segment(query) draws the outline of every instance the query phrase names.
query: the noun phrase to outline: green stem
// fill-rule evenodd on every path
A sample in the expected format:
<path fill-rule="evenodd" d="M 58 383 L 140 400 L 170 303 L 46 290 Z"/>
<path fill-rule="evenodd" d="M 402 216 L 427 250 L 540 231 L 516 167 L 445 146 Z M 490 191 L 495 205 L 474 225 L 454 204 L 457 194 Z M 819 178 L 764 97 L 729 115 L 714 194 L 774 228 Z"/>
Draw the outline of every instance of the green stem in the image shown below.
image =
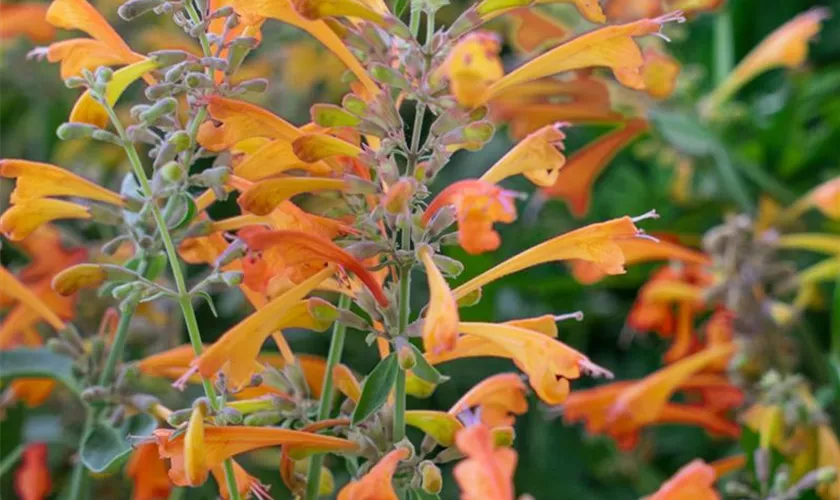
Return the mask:
<path fill-rule="evenodd" d="M 346 324 L 336 322 L 333 326 L 331 342 L 328 354 L 317 414 L 317 420 L 323 420 L 328 419 L 332 410 L 332 402 L 334 398 L 334 387 L 333 371 L 340 361 L 342 355 L 346 334 Z M 323 464 L 323 454 L 310 456 L 309 468 L 307 477 L 306 496 L 308 500 L 317 500 L 320 483 L 321 468 Z M 350 307 L 351 301 L 349 296 L 342 294 L 339 299 L 338 309 L 346 309 Z"/>
<path fill-rule="evenodd" d="M 733 28 L 732 15 L 729 6 L 723 6 L 715 17 L 714 32 L 715 66 L 714 64 L 714 80 L 716 86 L 721 85 L 734 66 L 733 33 Z"/>
<path fill-rule="evenodd" d="M 4 475 L 16 464 L 26 447 L 26 443 L 20 443 L 7 455 L 0 462 L 0 478 Z"/>
<path fill-rule="evenodd" d="M 393 439 L 396 443 L 405 437 L 406 387 L 406 372 L 400 367 L 395 383 L 395 399 L 393 429 Z M 400 273 L 399 304 L 399 322 L 398 326 L 400 335 L 404 335 L 407 329 L 410 313 L 410 305 L 411 263 L 403 267 Z M 410 226 L 407 222 L 403 229 L 401 237 L 401 250 L 409 250 L 411 246 Z"/>
<path fill-rule="evenodd" d="M 416 39 L 419 32 L 421 10 L 416 8 L 413 4 L 409 7 L 411 9 L 409 22 L 409 26 L 412 38 Z"/>
<path fill-rule="evenodd" d="M 195 8 L 192 0 L 187 0 L 184 4 L 186 10 L 192 22 L 197 23 L 201 23 L 201 17 Z M 209 42 L 206 36 L 206 33 L 203 32 L 199 34 L 199 42 L 205 57 L 211 57 L 212 53 Z M 208 69 L 211 77 L 212 75 L 212 70 Z"/>
<path fill-rule="evenodd" d="M 109 353 L 102 371 L 98 380 L 98 386 L 107 386 L 113 377 L 117 363 L 121 359 L 128 336 L 129 327 L 136 309 L 136 305 L 130 305 L 121 313 L 113 343 L 110 348 Z M 71 481 L 69 500 L 79 500 L 82 496 L 88 476 L 85 472 L 85 467 L 80 459 L 74 466 Z M 92 430 L 94 425 L 104 409 L 102 405 L 88 406 L 86 418 L 77 449 L 80 452 L 87 437 Z M 142 261 L 141 267 L 145 266 L 146 262 Z"/>
<path fill-rule="evenodd" d="M 195 312 L 180 262 L 179 255 L 164 218 L 154 198 L 154 192 L 147 177 L 138 153 L 134 145 L 128 138 L 124 128 L 110 104 L 104 106 L 121 139 L 133 171 L 140 185 L 144 195 L 149 201 L 149 207 L 156 224 L 166 252 L 178 293 L 178 303 L 182 311 L 191 345 L 196 356 L 200 355 L 203 350 L 201 336 Z M 229 459 L 224 462 L 226 481 L 232 500 L 241 500 L 233 471 L 232 463 Z M 220 406 L 215 389 L 209 380 L 202 378 L 203 388 L 213 410 L 219 410 Z"/>

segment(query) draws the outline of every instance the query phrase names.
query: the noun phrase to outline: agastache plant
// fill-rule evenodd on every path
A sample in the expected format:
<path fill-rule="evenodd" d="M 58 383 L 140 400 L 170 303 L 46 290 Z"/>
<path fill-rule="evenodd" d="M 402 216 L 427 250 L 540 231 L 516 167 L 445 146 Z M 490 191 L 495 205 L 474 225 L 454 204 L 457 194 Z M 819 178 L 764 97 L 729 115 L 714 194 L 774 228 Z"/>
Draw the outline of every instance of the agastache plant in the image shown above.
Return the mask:
<path fill-rule="evenodd" d="M 690 14 L 715 8 L 717 2 L 671 2 L 647 18 L 626 13 L 622 2 L 610 2 L 606 14 L 596 0 L 558 1 L 595 26 L 576 35 L 527 1 L 479 0 L 445 27 L 435 23 L 442 1 L 308 0 L 128 0 L 117 12 L 132 23 L 155 16 L 178 27 L 193 45 L 138 54 L 86 0 L 54 0 L 43 15 L 51 27 L 82 30 L 89 35 L 36 49 L 30 55 L 60 63 L 65 86 L 82 92 L 58 136 L 121 147 L 131 169 L 111 190 L 56 165 L 19 159 L 0 160 L 0 175 L 16 181 L 0 230 L 34 258 L 16 275 L 2 268 L 3 290 L 14 308 L 3 319 L 2 332 L 4 400 L 41 404 L 60 382 L 84 410 L 66 493 L 69 499 L 93 498 L 98 478 L 121 470 L 134 482 L 133 498 L 164 498 L 174 487 L 201 488 L 213 475 L 221 498 L 273 498 L 269 488 L 237 462 L 237 456 L 266 448 L 279 450 L 279 476 L 294 497 L 312 499 L 337 493 L 339 499 L 439 498 L 449 462 L 463 499 L 514 499 L 514 419 L 528 411 L 528 391 L 571 422 L 583 420 L 590 432 L 608 434 L 624 449 L 634 447 L 644 426 L 661 423 L 696 425 L 731 439 L 741 432 L 728 416 L 753 390 L 758 412 L 773 412 L 769 441 L 782 425 L 831 433 L 817 404 L 795 376 L 765 369 L 762 381 L 734 384 L 725 374 L 730 359 L 751 359 L 750 328 L 732 330 L 731 317 L 771 319 L 764 302 L 731 303 L 740 283 L 736 261 L 759 260 L 759 285 L 785 270 L 761 250 L 788 238 L 775 234 L 751 241 L 738 218 L 709 234 L 705 253 L 649 236 L 639 227 L 657 211 L 589 224 L 539 243 L 455 286 L 449 283 L 467 270 L 444 250 L 457 245 L 471 255 L 493 252 L 502 244 L 494 225 L 516 223 L 520 201 L 531 196 L 499 184 L 520 175 L 536 187 L 535 204 L 562 198 L 576 217 L 588 213 L 594 181 L 618 151 L 649 130 L 646 109 L 672 93 L 679 66 L 647 39 L 666 41 L 668 26 L 687 20 L 677 4 L 686 3 Z M 459 310 L 480 302 L 482 286 L 537 265 L 566 261 L 582 283 L 624 273 L 626 263 L 673 260 L 643 288 L 631 323 L 661 328 L 675 339 L 663 369 L 643 379 L 572 392 L 573 382 L 584 377 L 613 378 L 612 372 L 558 339 L 558 321 L 584 320 L 581 312 L 567 311 L 504 322 L 462 321 Z M 271 26 L 268 19 L 291 25 L 312 35 L 346 67 L 350 90 L 338 103 L 311 106 L 311 122 L 299 127 L 250 101 L 273 85 L 267 79 L 239 77 Z M 425 398 L 448 379 L 437 365 L 472 356 L 510 359 L 519 371 L 494 375 L 476 384 L 449 409 L 412 410 L 410 397 Z M 136 359 L 126 347 L 134 324 L 151 306 L 175 304 L 190 342 Z M 453 154 L 480 150 L 504 123 L 517 144 L 480 176 L 441 185 Z M 249 304 L 249 314 L 209 345 L 199 329 L 197 307 L 205 304 L 215 316 L 214 292 L 237 288 Z M 746 483 L 733 486 L 760 495 L 836 487 L 828 468 L 812 468 L 788 483 L 771 484 L 767 448 L 750 458 L 760 479 L 757 493 Z M 711 498 L 716 471 L 700 460 L 691 463 L 652 497 L 676 500 L 684 483 Z M 75 298 L 90 288 L 110 304 L 96 335 L 83 335 L 73 322 Z M 55 221 L 88 221 L 112 234 L 93 250 L 63 247 Z M 22 452 L 19 492 L 40 499 L 46 492 L 44 449 L 33 445 Z M 507 15 L 515 22 L 514 45 L 537 56 L 507 72 L 500 57 L 502 40 L 482 26 Z M 564 143 L 569 126 L 595 121 L 619 126 L 566 158 Z M 293 329 L 331 336 L 327 359 L 293 352 L 283 332 Z M 359 375 L 348 366 L 344 343 L 362 340 L 381 357 L 370 373 Z M 790 210 L 819 206 L 836 214 L 836 182 Z M 702 113 L 711 114 L 743 84 L 736 76 L 705 100 Z M 719 303 L 702 342 L 692 341 L 692 326 L 699 309 Z M 620 87 L 640 103 L 626 115 L 614 110 L 606 87 Z M 151 391 L 142 381 L 155 377 L 169 379 L 177 398 Z M 121 97 L 132 84 L 143 81 L 143 101 L 127 107 Z M 208 210 L 230 198 L 238 214 L 217 219 Z M 807 418 L 782 420 L 778 413 L 790 405 L 812 411 Z M 349 483 L 336 486 L 332 454 L 351 474 Z M 429 303 L 412 311 L 411 293 L 425 288 Z M 701 399 L 700 405 L 668 401 L 679 390 Z M 56 333 L 45 343 L 33 326 L 42 322 Z M 819 11 L 807 26 L 812 32 L 825 14 Z M 526 32 L 534 25 L 544 31 L 536 40 Z M 771 367 L 785 372 L 783 358 Z M 270 336 L 277 350 L 265 349 Z"/>

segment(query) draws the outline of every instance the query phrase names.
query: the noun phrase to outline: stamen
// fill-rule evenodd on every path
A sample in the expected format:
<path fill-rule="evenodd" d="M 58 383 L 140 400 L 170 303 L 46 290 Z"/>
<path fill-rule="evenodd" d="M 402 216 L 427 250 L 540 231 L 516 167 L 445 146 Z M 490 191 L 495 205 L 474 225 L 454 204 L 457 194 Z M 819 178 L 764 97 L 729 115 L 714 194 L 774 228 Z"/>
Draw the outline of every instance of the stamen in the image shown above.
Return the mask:
<path fill-rule="evenodd" d="M 259 500 L 272 500 L 270 493 L 269 495 L 270 486 L 262 484 L 258 481 L 255 481 L 251 484 L 250 489 L 251 493 Z"/>
<path fill-rule="evenodd" d="M 640 238 L 652 241 L 656 243 L 660 243 L 661 240 L 651 235 L 644 233 L 640 233 L 635 236 L 638 238 Z"/>
<path fill-rule="evenodd" d="M 32 60 L 42 61 L 48 56 L 49 47 L 37 47 L 29 51 L 26 55 L 26 60 Z"/>
<path fill-rule="evenodd" d="M 578 361 L 578 365 L 583 372 L 591 376 L 596 378 L 603 377 L 609 379 L 614 378 L 614 374 L 610 371 L 592 362 L 588 359 L 585 358 Z"/>
<path fill-rule="evenodd" d="M 576 312 L 562 314 L 553 316 L 555 322 L 563 321 L 573 319 L 579 322 L 584 320 L 584 313 L 581 311 L 574 311 Z"/>
<path fill-rule="evenodd" d="M 657 219 L 660 217 L 656 210 L 654 209 L 646 213 L 636 217 L 630 219 L 635 223 L 645 220 L 650 219 Z"/>
<path fill-rule="evenodd" d="M 474 411 L 468 409 L 463 411 L 456 416 L 462 423 L 466 427 L 470 427 L 481 423 L 480 414 L 480 407 Z"/>
<path fill-rule="evenodd" d="M 178 390 L 183 392 L 185 389 L 190 377 L 195 374 L 198 370 L 198 366 L 194 366 L 189 369 L 184 374 L 171 384 L 172 387 Z"/>

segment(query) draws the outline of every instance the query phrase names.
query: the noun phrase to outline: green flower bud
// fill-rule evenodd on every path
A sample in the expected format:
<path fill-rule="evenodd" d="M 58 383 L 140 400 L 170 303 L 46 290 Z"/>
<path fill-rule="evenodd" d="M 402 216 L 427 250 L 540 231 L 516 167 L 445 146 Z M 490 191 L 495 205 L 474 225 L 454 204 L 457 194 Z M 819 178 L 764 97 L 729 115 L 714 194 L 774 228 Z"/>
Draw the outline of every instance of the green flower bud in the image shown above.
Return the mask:
<path fill-rule="evenodd" d="M 162 66 L 168 66 L 182 62 L 187 59 L 192 59 L 191 55 L 185 51 L 181 50 L 161 50 L 148 53 L 149 57 L 156 61 Z"/>
<path fill-rule="evenodd" d="M 87 138 L 91 138 L 94 132 L 101 129 L 93 125 L 81 123 L 64 123 L 57 128 L 57 136 L 62 140 L 69 140 Z"/>
<path fill-rule="evenodd" d="M 123 20 L 130 21 L 135 18 L 150 11 L 159 6 L 162 2 L 162 0 L 129 0 L 118 8 L 118 14 Z"/>

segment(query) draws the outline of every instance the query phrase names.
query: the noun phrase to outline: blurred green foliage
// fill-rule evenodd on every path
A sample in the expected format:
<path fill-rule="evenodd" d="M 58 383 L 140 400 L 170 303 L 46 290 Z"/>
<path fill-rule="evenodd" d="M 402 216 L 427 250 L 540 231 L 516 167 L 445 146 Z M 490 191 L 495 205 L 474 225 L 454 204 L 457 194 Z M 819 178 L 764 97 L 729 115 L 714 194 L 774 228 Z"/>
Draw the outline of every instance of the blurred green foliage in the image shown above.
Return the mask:
<path fill-rule="evenodd" d="M 795 72 L 772 70 L 747 86 L 727 111 L 737 115 L 726 130 L 714 130 L 731 159 L 731 166 L 753 204 L 764 191 L 782 202 L 790 202 L 813 186 L 838 174 L 838 145 L 840 141 L 840 14 L 828 20 L 812 50 L 807 67 Z M 624 500 L 649 493 L 681 466 L 697 456 L 712 460 L 730 454 L 738 444 L 710 439 L 701 430 L 665 426 L 646 433 L 642 444 L 634 453 L 620 453 L 609 439 L 586 437 L 579 427 L 567 427 L 531 396 L 531 411 L 516 422 L 516 445 L 519 455 L 515 490 L 542 499 L 574 498 Z M 585 321 L 560 324 L 561 339 L 616 373 L 618 379 L 641 377 L 660 367 L 663 342 L 653 335 L 638 334 L 630 345 L 619 346 L 629 308 L 653 265 L 634 266 L 628 273 L 593 286 L 581 286 L 571 278 L 565 265 L 551 264 L 518 273 L 486 287 L 480 304 L 462 311 L 465 320 L 497 321 L 549 313 L 584 311 Z M 593 207 L 585 220 L 574 220 L 561 202 L 550 201 L 536 213 L 520 212 L 526 223 L 500 228 L 504 245 L 496 252 L 472 257 L 457 249 L 449 254 L 465 263 L 464 280 L 535 244 L 586 223 L 656 209 L 663 217 L 643 224 L 648 232 L 664 231 L 697 236 L 721 221 L 725 208 L 736 209 L 712 159 L 699 163 L 693 186 L 695 198 L 686 204 L 675 204 L 671 194 L 673 169 L 661 166 L 658 154 L 639 156 L 639 147 L 622 152 L 597 182 Z M 0 73 L 0 156 L 55 162 L 59 150 L 55 130 L 67 117 L 76 94 L 61 85 L 57 66 L 24 60 L 29 44 L 19 41 L 3 43 Z M 669 48 L 695 80 L 694 88 L 664 106 L 691 115 L 700 97 L 711 89 L 714 60 L 714 17 L 706 14 L 681 27 L 679 36 Z M 805 0 L 730 0 L 728 4 L 734 25 L 733 48 L 737 61 L 779 25 L 798 13 L 825 2 Z M 495 360 L 469 360 L 444 364 L 442 371 L 453 378 L 427 400 L 410 400 L 409 407 L 447 408 L 480 379 L 498 371 L 513 370 L 511 363 Z M 8 410 L 0 430 L 0 450 L 4 456 L 20 442 L 33 436 L 72 448 L 76 444 L 72 433 L 56 432 L 56 415 L 41 411 L 23 426 L 21 408 Z M 479 153 L 459 154 L 438 181 L 438 187 L 459 178 L 477 177 L 512 146 L 502 129 L 492 143 Z M 120 162 L 88 145 L 88 149 L 60 153 L 65 165 L 97 179 L 110 168 L 126 168 Z M 199 310 L 201 331 L 208 342 L 248 312 L 242 300 L 232 295 L 221 300 L 222 320 L 215 319 L 205 306 Z M 308 95 L 273 91 L 267 105 L 297 124 L 308 120 L 308 106 L 319 98 L 317 89 Z M 353 368 L 367 373 L 377 361 L 375 350 L 351 335 L 343 358 Z M 326 354 L 329 337 L 291 332 L 289 339 L 294 351 Z M 828 346 L 829 312 L 810 313 L 807 321 L 819 347 Z M 566 151 L 571 152 L 604 130 L 595 126 L 569 129 Z M 266 457 L 264 474 L 256 473 L 273 487 L 274 498 L 282 498 L 284 489 L 276 473 L 276 457 Z M 412 297 L 417 312 L 427 299 L 419 285 Z M 447 476 L 443 499 L 457 496 L 451 476 Z M 3 476 L 1 496 L 11 498 L 11 475 Z M 510 182 L 510 188 L 531 191 L 526 182 Z M 663 145 L 662 137 L 654 130 L 651 145 Z M 4 263 L 16 256 L 10 249 L 3 249 Z M 4 204 L 10 185 L 3 183 L 0 198 Z M 591 379 L 574 383 L 577 388 L 595 384 Z M 115 490 L 113 498 L 122 498 L 124 490 Z M 226 211 L 223 206 L 214 208 L 215 215 Z M 286 29 L 278 37 L 295 36 Z M 213 487 L 204 487 L 209 499 Z"/>

